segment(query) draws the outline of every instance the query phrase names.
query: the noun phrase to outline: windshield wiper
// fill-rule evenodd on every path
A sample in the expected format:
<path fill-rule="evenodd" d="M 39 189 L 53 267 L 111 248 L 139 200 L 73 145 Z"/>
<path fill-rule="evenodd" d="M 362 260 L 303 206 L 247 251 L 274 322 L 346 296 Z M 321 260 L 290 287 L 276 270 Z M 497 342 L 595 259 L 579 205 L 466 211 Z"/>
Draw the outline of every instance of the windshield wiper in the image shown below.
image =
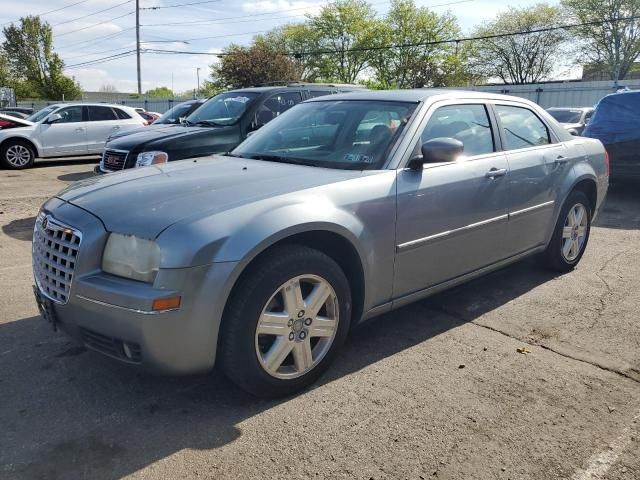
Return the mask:
<path fill-rule="evenodd" d="M 294 164 L 299 165 L 312 166 L 316 166 L 316 165 L 307 161 L 300 159 L 289 157 L 285 157 L 276 155 L 262 154 L 251 154 L 242 156 L 245 158 L 257 160 L 269 161 L 273 162 Z"/>
<path fill-rule="evenodd" d="M 193 125 L 217 126 L 226 126 L 223 124 L 219 123 L 212 120 L 201 120 L 197 122 Z"/>
<path fill-rule="evenodd" d="M 245 158 L 241 155 L 230 152 L 226 152 L 221 154 L 224 156 L 225 156 L 237 158 Z"/>

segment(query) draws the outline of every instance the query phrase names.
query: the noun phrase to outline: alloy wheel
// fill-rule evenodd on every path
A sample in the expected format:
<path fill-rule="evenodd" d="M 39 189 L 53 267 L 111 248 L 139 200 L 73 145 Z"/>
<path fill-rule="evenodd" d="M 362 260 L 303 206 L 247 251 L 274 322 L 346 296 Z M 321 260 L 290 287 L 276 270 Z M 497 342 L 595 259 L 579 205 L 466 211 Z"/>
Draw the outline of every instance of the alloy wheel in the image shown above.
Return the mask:
<path fill-rule="evenodd" d="M 31 159 L 31 154 L 30 150 L 26 147 L 20 144 L 16 144 L 9 147 L 6 151 L 6 159 L 9 164 L 15 167 L 23 167 L 29 163 Z"/>
<path fill-rule="evenodd" d="M 588 215 L 585 206 L 581 204 L 575 204 L 569 211 L 565 220 L 562 236 L 562 254 L 564 259 L 568 262 L 573 262 L 580 254 L 584 246 L 586 238 L 588 225 Z"/>
<path fill-rule="evenodd" d="M 339 307 L 337 295 L 328 281 L 316 275 L 307 274 L 294 277 L 279 287 L 266 304 L 262 311 L 256 327 L 255 338 L 256 353 L 261 366 L 269 375 L 281 379 L 290 379 L 302 376 L 318 365 L 330 349 L 336 335 L 339 319 Z"/>

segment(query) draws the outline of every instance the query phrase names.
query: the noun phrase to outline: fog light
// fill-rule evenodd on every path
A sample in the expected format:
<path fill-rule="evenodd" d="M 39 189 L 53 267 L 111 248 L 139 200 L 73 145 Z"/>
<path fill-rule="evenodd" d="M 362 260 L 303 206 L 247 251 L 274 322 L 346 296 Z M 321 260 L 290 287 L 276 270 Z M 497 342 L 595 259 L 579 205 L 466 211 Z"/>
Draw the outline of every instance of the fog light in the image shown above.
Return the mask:
<path fill-rule="evenodd" d="M 181 296 L 176 296 L 172 297 L 165 298 L 155 299 L 152 304 L 152 311 L 161 311 L 175 309 L 179 308 L 181 303 Z"/>

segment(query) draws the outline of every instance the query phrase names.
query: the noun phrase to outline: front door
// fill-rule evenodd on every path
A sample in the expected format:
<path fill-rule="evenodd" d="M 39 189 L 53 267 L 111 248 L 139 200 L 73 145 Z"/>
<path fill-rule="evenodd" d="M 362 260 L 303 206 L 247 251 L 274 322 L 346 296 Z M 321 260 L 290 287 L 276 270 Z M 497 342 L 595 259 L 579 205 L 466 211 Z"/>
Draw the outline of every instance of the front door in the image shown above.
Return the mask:
<path fill-rule="evenodd" d="M 101 153 L 104 147 L 106 139 L 112 134 L 118 132 L 121 127 L 122 120 L 119 120 L 112 108 L 105 106 L 88 106 L 87 139 L 89 153 Z"/>
<path fill-rule="evenodd" d="M 86 122 L 83 119 L 83 106 L 70 106 L 57 111 L 61 118 L 53 123 L 42 122 L 38 127 L 40 140 L 44 157 L 70 155 L 83 155 L 87 154 Z"/>
<path fill-rule="evenodd" d="M 412 156 L 419 153 L 421 144 L 432 138 L 445 137 L 456 138 L 464 143 L 464 156 L 454 163 L 427 164 L 420 170 L 402 169 L 398 170 L 397 213 L 397 250 L 394 297 L 401 297 L 455 278 L 501 260 L 504 256 L 504 239 L 507 229 L 508 205 L 508 166 L 505 154 L 497 151 L 494 132 L 495 124 L 491 122 L 487 107 L 481 103 L 443 105 L 433 111 L 427 121 L 420 139 L 416 143 Z"/>

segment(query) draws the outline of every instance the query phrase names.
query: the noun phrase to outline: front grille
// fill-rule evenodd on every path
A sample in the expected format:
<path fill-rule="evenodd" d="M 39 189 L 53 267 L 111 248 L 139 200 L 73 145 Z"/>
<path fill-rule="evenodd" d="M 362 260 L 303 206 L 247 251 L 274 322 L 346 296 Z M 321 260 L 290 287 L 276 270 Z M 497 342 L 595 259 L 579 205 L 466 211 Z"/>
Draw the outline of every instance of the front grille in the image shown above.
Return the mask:
<path fill-rule="evenodd" d="M 131 342 L 127 342 L 108 336 L 101 334 L 89 329 L 84 328 L 80 328 L 84 342 L 87 347 L 114 358 L 128 362 L 137 363 L 141 363 L 141 348 L 139 344 Z"/>
<path fill-rule="evenodd" d="M 122 170 L 125 166 L 128 154 L 127 151 L 108 149 L 104 151 L 102 158 L 102 164 L 103 170 L 107 170 L 112 171 Z"/>
<path fill-rule="evenodd" d="M 68 226 L 41 212 L 35 222 L 32 247 L 32 257 L 34 274 L 36 282 L 43 294 L 55 302 L 62 304 L 67 303 L 77 257 L 82 237 L 81 233 L 73 228 Z"/>

